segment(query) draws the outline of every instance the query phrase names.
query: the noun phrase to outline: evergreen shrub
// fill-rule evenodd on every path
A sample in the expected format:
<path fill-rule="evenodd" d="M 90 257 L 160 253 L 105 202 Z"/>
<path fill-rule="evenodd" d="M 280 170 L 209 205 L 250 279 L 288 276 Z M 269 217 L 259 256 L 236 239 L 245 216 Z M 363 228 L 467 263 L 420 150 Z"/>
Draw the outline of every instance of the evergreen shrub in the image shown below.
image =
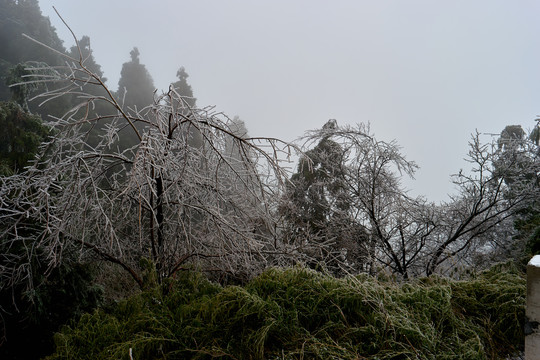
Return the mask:
<path fill-rule="evenodd" d="M 381 281 L 366 275 L 338 279 L 301 267 L 268 270 L 243 287 L 235 286 L 222 287 L 211 282 L 198 272 L 185 272 L 177 279 L 128 299 L 109 309 L 102 309 L 84 316 L 76 326 L 65 327 L 56 337 L 57 352 L 46 359 L 130 359 L 130 351 L 133 359 L 501 359 L 522 349 L 523 343 L 522 321 L 524 317 L 526 284 L 523 274 L 510 264 L 501 264 L 466 281 L 461 281 L 432 277 L 400 284 Z"/>

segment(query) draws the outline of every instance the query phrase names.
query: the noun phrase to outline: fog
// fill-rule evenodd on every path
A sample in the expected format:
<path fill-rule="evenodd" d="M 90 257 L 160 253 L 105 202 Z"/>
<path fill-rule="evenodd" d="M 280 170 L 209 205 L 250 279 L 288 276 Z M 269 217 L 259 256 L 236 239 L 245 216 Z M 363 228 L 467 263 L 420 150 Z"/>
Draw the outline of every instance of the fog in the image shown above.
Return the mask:
<path fill-rule="evenodd" d="M 170 0 L 155 2 L 135 0 L 81 2 L 70 0 L 40 0 L 42 13 L 48 16 L 68 49 L 74 42 L 69 31 L 54 12 L 52 5 L 56 8 L 78 37 L 89 36 L 96 61 L 101 65 L 111 89 L 117 89 L 122 64 L 130 59 L 130 52 L 135 45 L 140 51 L 140 60 L 151 74 L 158 89 L 166 90 L 181 66 L 185 66 L 198 106 L 212 105 L 232 117 L 237 115 L 245 122 L 251 136 L 270 136 L 292 141 L 308 130 L 320 127 L 332 117 L 342 124 L 369 123 L 378 139 L 398 142 L 409 159 L 420 165 L 415 181 L 405 183 L 413 195 L 421 194 L 434 201 L 444 200 L 454 190 L 448 176 L 466 166 L 467 143 L 472 132 L 499 133 L 508 124 L 518 124 L 530 129 L 540 109 L 539 99 L 540 89 L 539 2 L 533 0 L 516 2 L 494 0 L 468 1 L 338 1 L 176 1 Z"/>

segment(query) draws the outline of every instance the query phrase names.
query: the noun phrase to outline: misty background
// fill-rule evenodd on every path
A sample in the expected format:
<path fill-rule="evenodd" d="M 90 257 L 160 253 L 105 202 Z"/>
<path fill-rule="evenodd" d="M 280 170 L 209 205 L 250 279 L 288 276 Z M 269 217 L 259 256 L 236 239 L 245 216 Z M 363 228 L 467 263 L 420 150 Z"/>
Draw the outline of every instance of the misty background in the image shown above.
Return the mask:
<path fill-rule="evenodd" d="M 88 34 L 96 62 L 101 65 L 109 87 L 116 91 L 122 64 L 130 60 L 130 52 L 135 45 L 140 50 L 140 62 L 146 66 L 157 89 L 166 91 L 181 66 L 185 67 L 198 106 L 214 105 L 230 117 L 239 116 L 245 123 L 251 136 L 269 136 L 291 141 L 310 129 L 320 128 L 330 117 L 342 124 L 369 123 L 378 139 L 389 141 L 395 139 L 402 146 L 404 154 L 420 166 L 415 180 L 405 183 L 413 195 L 424 195 L 431 201 L 444 201 L 453 190 L 449 176 L 467 166 L 463 159 L 471 133 L 478 129 L 488 142 L 491 134 L 499 134 L 508 124 L 520 124 L 525 129 L 532 128 L 539 113 L 538 100 L 540 89 L 539 2 L 535 1 L 383 1 L 210 1 L 94 1 L 90 4 L 71 0 L 40 0 L 42 14 L 49 17 L 67 49 L 74 44 L 72 36 L 52 9 L 54 5 L 79 38 Z"/>
<path fill-rule="evenodd" d="M 135 358 L 192 357 L 277 358 L 304 357 L 335 358 L 443 357 L 509 359 L 523 350 L 526 291 L 525 266 L 532 256 L 540 253 L 540 119 L 538 105 L 538 2 L 316 1 L 159 1 L 80 1 L 0 0 L 0 289 L 0 359 L 108 358 L 129 356 Z M 274 138 L 292 141 L 305 153 L 284 169 L 277 156 L 289 147 Z M 415 171 L 418 162 L 417 181 L 401 180 Z M 52 10 L 56 7 L 71 29 Z"/>

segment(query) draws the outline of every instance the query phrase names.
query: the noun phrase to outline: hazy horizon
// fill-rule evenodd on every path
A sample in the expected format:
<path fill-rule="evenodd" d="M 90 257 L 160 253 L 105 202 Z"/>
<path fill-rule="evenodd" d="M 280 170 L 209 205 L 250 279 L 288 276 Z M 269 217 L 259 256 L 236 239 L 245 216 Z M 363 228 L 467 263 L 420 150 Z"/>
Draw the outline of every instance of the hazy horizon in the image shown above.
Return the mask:
<path fill-rule="evenodd" d="M 420 164 L 415 182 L 405 182 L 414 195 L 421 194 L 434 201 L 444 201 L 453 188 L 449 176 L 468 166 L 464 161 L 470 134 L 477 129 L 481 133 L 499 133 L 506 125 L 517 124 L 530 129 L 540 109 L 537 103 L 540 92 L 540 74 L 537 68 L 540 58 L 538 15 L 540 3 L 533 1 L 510 2 L 504 1 L 388 1 L 384 2 L 354 1 L 327 2 L 323 1 L 165 1 L 154 3 L 140 0 L 107 2 L 99 0 L 81 8 L 80 2 L 64 0 L 40 0 L 42 13 L 49 17 L 68 49 L 74 40 L 53 11 L 54 5 L 78 37 L 89 35 L 96 61 L 101 65 L 110 87 L 116 90 L 122 64 L 129 60 L 129 53 L 134 46 L 139 47 L 141 63 L 145 64 L 159 90 L 166 90 L 181 66 L 185 67 L 199 106 L 213 105 L 231 117 L 238 115 L 246 124 L 250 135 L 279 137 L 290 142 L 308 130 L 319 128 L 331 117 L 341 124 L 370 123 L 377 139 L 398 142 L 407 158 Z"/>

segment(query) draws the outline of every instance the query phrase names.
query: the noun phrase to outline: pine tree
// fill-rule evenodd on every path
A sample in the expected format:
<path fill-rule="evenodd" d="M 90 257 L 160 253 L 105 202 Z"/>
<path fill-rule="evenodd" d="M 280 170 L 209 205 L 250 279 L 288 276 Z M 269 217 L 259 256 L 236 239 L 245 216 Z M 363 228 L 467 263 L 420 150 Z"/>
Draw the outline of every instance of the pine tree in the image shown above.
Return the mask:
<path fill-rule="evenodd" d="M 139 111 L 147 106 L 152 104 L 153 100 L 153 94 L 155 89 L 152 77 L 147 70 L 144 64 L 140 63 L 139 55 L 140 55 L 138 48 L 134 47 L 130 53 L 131 61 L 124 63 L 121 72 L 121 76 L 118 85 L 118 97 L 124 102 L 124 106 Z"/>
<path fill-rule="evenodd" d="M 196 108 L 196 102 L 191 85 L 186 81 L 189 76 L 184 67 L 180 67 L 176 74 L 178 79 L 177 81 L 171 84 L 171 90 L 181 96 L 179 97 L 172 97 L 177 100 L 171 104 L 173 112 L 177 112 L 187 117 L 193 111 L 191 110 Z M 202 137 L 199 131 L 195 127 L 188 125 L 189 128 L 182 129 L 188 138 L 189 145 L 196 147 L 202 146 Z"/>
<path fill-rule="evenodd" d="M 178 81 L 171 84 L 174 89 L 182 96 L 184 97 L 188 105 L 188 106 L 192 108 L 196 106 L 196 99 L 193 95 L 192 87 L 187 81 L 188 75 L 183 66 L 177 72 Z"/>
<path fill-rule="evenodd" d="M 55 53 L 23 37 L 23 33 L 59 51 L 64 52 L 65 50 L 60 39 L 57 34 L 55 29 L 51 24 L 49 18 L 43 16 L 37 0 L 0 0 L 0 50 L 0 94 L 0 100 L 10 100 L 11 94 L 6 83 L 11 68 L 28 61 L 44 62 L 50 65 L 59 65 L 61 61 L 60 57 Z"/>
<path fill-rule="evenodd" d="M 131 115 L 134 119 L 135 126 L 138 132 L 142 134 L 146 124 L 139 120 L 145 116 L 139 113 L 153 103 L 153 96 L 155 90 L 152 77 L 147 70 L 144 64 L 140 63 L 138 47 L 134 47 L 130 53 L 131 61 L 124 63 L 121 72 L 121 76 L 119 80 L 118 87 L 117 97 L 123 105 L 124 110 Z M 140 141 L 139 137 L 126 123 L 124 128 L 125 134 L 120 134 L 120 138 L 122 139 L 121 148 L 128 148 L 137 145 Z"/>

